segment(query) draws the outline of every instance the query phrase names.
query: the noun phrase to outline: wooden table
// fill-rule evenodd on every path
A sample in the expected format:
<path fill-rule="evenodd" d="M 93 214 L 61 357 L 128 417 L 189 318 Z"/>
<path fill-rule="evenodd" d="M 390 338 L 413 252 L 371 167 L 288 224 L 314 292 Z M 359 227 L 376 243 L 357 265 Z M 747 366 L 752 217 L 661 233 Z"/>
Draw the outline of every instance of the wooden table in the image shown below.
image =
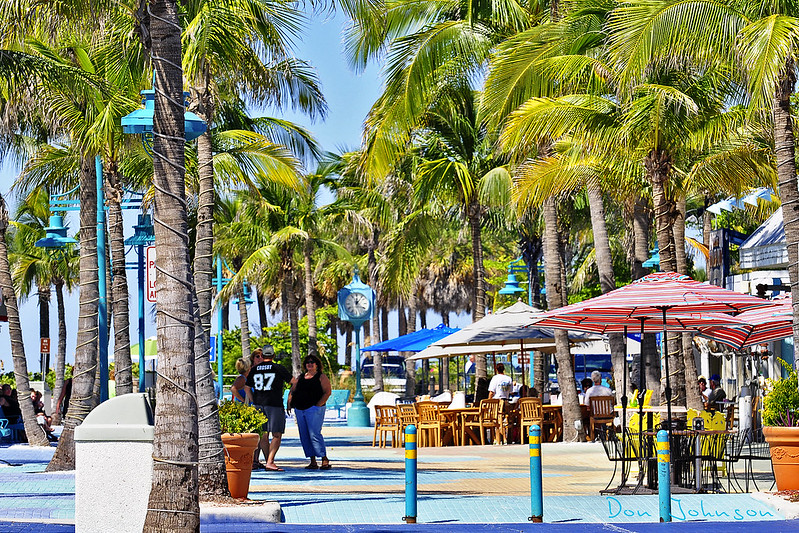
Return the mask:
<path fill-rule="evenodd" d="M 465 445 L 465 442 L 461 442 L 461 433 L 464 432 L 464 436 L 468 436 L 473 441 L 479 443 L 480 441 L 479 436 L 474 433 L 471 428 L 465 428 L 465 421 L 468 416 L 479 416 L 480 410 L 477 406 L 470 408 L 447 408 L 439 411 L 439 416 L 443 417 L 443 420 L 453 425 L 454 445 Z"/>

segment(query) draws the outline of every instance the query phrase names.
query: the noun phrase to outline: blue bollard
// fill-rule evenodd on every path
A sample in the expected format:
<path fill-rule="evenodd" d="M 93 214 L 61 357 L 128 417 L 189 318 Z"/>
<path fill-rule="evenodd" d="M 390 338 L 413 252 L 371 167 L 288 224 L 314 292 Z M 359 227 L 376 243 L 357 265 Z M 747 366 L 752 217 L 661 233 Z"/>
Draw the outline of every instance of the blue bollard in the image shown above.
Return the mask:
<path fill-rule="evenodd" d="M 408 425 L 405 431 L 405 489 L 406 511 L 403 520 L 407 523 L 416 523 L 417 513 L 417 444 L 416 440 L 417 432 L 415 425 Z"/>
<path fill-rule="evenodd" d="M 671 522 L 671 506 L 670 483 L 670 448 L 668 434 L 665 430 L 660 430 L 657 434 L 658 485 L 659 501 L 660 522 Z"/>
<path fill-rule="evenodd" d="M 531 515 L 528 520 L 537 523 L 543 522 L 543 500 L 542 477 L 541 448 L 541 443 L 540 439 L 541 433 L 541 428 L 537 425 L 532 425 L 529 430 L 530 477 L 531 495 Z"/>

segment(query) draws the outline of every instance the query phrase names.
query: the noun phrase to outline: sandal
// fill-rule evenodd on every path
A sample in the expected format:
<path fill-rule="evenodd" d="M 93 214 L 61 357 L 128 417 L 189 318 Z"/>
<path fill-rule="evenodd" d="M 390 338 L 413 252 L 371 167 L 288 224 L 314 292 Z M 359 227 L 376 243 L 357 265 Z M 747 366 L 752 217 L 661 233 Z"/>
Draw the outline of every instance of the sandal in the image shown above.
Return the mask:
<path fill-rule="evenodd" d="M 330 462 L 329 463 L 323 464 L 318 468 L 321 470 L 330 470 L 331 468 Z"/>
<path fill-rule="evenodd" d="M 314 463 L 311 463 L 305 467 L 305 469 L 312 470 L 317 469 L 319 468 L 318 464 Z"/>

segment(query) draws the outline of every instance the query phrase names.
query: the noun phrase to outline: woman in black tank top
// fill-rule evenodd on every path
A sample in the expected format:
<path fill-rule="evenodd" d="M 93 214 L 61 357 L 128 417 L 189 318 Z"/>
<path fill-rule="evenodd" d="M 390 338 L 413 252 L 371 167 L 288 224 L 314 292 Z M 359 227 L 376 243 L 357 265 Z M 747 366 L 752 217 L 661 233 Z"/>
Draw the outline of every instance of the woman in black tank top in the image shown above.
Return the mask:
<path fill-rule="evenodd" d="M 292 380 L 292 387 L 288 397 L 289 408 L 294 408 L 301 442 L 305 456 L 311 460 L 306 469 L 316 469 L 329 470 L 330 466 L 321 432 L 325 411 L 325 404 L 331 393 L 331 387 L 329 379 L 321 372 L 321 362 L 315 355 L 309 355 L 302 361 L 306 372 Z M 316 457 L 321 457 L 321 467 L 317 462 Z"/>

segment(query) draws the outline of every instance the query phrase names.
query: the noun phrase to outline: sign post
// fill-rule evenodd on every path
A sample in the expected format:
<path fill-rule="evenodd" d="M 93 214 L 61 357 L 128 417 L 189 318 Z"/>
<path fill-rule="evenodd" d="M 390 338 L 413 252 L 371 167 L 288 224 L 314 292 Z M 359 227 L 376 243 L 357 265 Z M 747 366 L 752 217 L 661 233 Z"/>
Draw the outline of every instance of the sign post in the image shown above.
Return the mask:
<path fill-rule="evenodd" d="M 146 249 L 146 288 L 147 302 L 156 303 L 156 246 L 148 246 Z"/>

